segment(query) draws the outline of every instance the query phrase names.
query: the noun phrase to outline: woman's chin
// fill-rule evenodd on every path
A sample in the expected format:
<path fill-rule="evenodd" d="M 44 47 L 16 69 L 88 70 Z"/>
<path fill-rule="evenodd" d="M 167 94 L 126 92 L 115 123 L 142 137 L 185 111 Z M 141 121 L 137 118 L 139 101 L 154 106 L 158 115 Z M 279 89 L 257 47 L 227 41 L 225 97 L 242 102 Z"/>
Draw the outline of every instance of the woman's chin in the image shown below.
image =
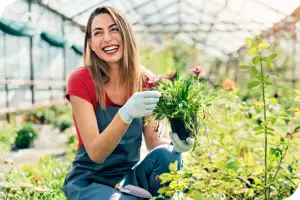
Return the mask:
<path fill-rule="evenodd" d="M 110 65 L 113 64 L 119 64 L 121 60 L 121 58 L 117 59 L 107 59 L 105 62 Z"/>

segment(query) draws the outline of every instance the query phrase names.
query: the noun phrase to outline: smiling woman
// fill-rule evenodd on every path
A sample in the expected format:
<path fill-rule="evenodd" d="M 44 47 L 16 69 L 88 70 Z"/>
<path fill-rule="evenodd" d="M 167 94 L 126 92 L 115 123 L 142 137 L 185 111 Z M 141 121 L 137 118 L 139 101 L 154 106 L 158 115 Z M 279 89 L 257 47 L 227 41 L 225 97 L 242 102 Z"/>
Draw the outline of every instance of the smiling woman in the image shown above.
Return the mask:
<path fill-rule="evenodd" d="M 85 39 L 84 56 L 85 66 L 73 72 L 69 77 L 66 98 L 71 102 L 78 139 L 78 148 L 73 166 L 66 178 L 63 187 L 63 191 L 68 199 L 77 200 L 115 199 L 134 200 L 138 197 L 148 197 L 152 195 L 156 195 L 160 185 L 158 178 L 160 174 L 169 172 L 169 164 L 177 161 L 178 168 L 181 169 L 181 154 L 167 141 L 162 140 L 154 128 L 156 123 L 153 119 L 144 127 L 144 118 L 152 113 L 161 95 L 158 91 L 142 91 L 146 74 L 146 70 L 141 67 L 138 61 L 138 52 L 133 31 L 123 14 L 111 7 L 99 7 L 91 15 L 87 24 Z M 146 147 L 151 152 L 140 162 L 140 151 L 142 140 L 142 132 L 144 135 Z M 171 137 L 172 144 L 179 144 L 184 147 L 191 145 L 182 140 L 176 141 Z M 139 187 L 129 191 L 130 195 L 124 194 L 125 188 L 133 188 L 132 185 Z M 132 191 L 143 191 L 142 193 L 133 195 Z M 184 148 L 186 152 L 190 148 Z"/>

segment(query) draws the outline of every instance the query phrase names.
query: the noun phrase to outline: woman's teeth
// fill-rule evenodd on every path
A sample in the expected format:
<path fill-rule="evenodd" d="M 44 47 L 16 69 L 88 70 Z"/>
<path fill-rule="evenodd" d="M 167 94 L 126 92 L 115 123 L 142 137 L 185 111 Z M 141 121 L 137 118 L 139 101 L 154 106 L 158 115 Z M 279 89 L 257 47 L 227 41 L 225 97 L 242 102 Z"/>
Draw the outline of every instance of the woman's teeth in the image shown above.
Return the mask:
<path fill-rule="evenodd" d="M 111 47 L 107 47 L 103 49 L 105 52 L 112 52 L 118 49 L 118 46 L 109 46 Z"/>

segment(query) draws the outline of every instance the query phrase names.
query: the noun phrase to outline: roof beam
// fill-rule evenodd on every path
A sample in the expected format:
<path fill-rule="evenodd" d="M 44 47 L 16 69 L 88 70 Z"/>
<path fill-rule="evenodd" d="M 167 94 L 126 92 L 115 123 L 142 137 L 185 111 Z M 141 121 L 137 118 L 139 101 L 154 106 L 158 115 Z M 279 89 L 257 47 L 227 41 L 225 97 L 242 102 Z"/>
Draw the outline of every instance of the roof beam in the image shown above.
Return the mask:
<path fill-rule="evenodd" d="M 62 13 L 61 13 L 56 10 L 52 8 L 48 5 L 41 2 L 43 1 L 39 0 L 38 1 L 34 1 L 32 2 L 36 3 L 42 7 L 60 16 L 65 20 L 67 20 L 76 25 L 80 27 L 82 31 L 83 29 L 84 31 L 85 26 L 82 25 L 77 22 L 71 18 L 67 16 Z"/>
<path fill-rule="evenodd" d="M 139 23 L 140 24 L 143 26 L 143 35 L 147 35 L 148 37 L 149 33 L 148 35 L 148 30 L 144 23 L 144 20 L 142 19 L 140 19 L 141 17 L 140 13 L 136 10 L 135 10 L 131 7 L 129 5 L 129 8 L 125 8 L 128 10 L 124 12 L 126 13 L 130 13 L 134 12 L 136 14 L 140 16 L 139 19 L 137 20 Z M 126 2 L 123 2 L 126 0 L 120 0 L 122 1 L 125 6 L 126 4 Z M 138 23 L 133 23 L 136 24 Z"/>
<path fill-rule="evenodd" d="M 165 6 L 160 9 L 162 11 L 175 5 L 177 5 L 173 3 L 175 2 L 171 2 L 165 5 Z M 157 14 L 157 12 L 153 12 L 148 14 L 142 15 L 142 18 L 145 20 L 150 17 L 156 14 Z"/>
<path fill-rule="evenodd" d="M 268 5 L 260 1 L 256 0 L 251 0 L 258 4 L 267 8 L 270 10 L 271 10 L 277 13 L 278 14 L 284 15 L 286 18 L 288 15 L 272 7 L 271 7 Z"/>
<path fill-rule="evenodd" d="M 224 11 L 226 8 L 229 0 L 228 0 L 224 3 L 226 4 L 218 11 L 220 12 L 218 12 L 214 15 L 213 16 L 213 17 L 216 21 L 218 17 L 219 17 L 220 13 Z M 212 23 L 210 26 L 209 31 L 208 29 L 205 39 L 205 43 L 207 40 L 208 36 L 214 28 L 215 24 L 216 23 Z"/>
<path fill-rule="evenodd" d="M 153 1 L 148 0 L 146 1 L 145 2 L 138 5 L 134 7 L 133 6 L 133 10 L 137 10 L 140 9 L 140 8 L 145 6 L 152 2 L 156 1 L 158 0 L 151 0 Z"/>
<path fill-rule="evenodd" d="M 253 30 L 251 29 L 247 29 L 238 27 L 235 23 L 235 27 L 233 28 L 226 28 L 225 30 L 215 29 L 213 29 L 219 32 L 229 32 L 242 31 L 246 31 L 252 33 L 253 33 Z M 162 28 L 170 27 L 176 25 L 178 25 L 178 23 L 174 22 L 170 23 L 164 23 L 163 26 L 160 24 L 145 24 L 149 29 L 150 31 L 152 27 L 158 27 L 162 26 Z M 187 25 L 191 25 L 198 26 L 204 25 L 206 24 L 199 22 L 201 23 L 189 22 L 184 22 L 186 23 L 182 24 L 183 27 Z M 193 31 L 197 31 L 206 32 L 210 30 L 202 30 L 199 28 L 197 30 L 193 30 Z M 207 24 L 210 25 L 210 23 Z"/>
<path fill-rule="evenodd" d="M 70 18 L 73 19 L 76 17 L 77 17 L 85 13 L 91 9 L 97 6 L 98 5 L 99 5 L 106 2 L 108 0 L 102 0 L 101 2 L 97 1 L 99 2 L 93 3 L 93 4 L 89 6 L 84 8 L 84 9 L 71 16 Z"/>
<path fill-rule="evenodd" d="M 237 23 L 222 21 L 215 23 L 215 25 L 231 25 L 238 26 L 239 24 Z M 200 21 L 198 22 L 200 23 L 191 22 L 187 22 L 184 24 L 197 25 L 210 25 L 214 23 L 207 23 Z M 144 25 L 147 25 L 145 26 L 151 27 L 159 25 L 160 24 L 154 23 L 148 23 Z M 244 25 L 255 25 L 253 24 L 258 25 L 255 23 L 241 23 Z M 170 15 L 167 15 L 163 17 L 165 18 L 171 16 L 173 16 L 171 15 L 176 13 L 170 13 Z M 172 23 L 165 23 L 165 25 L 174 24 Z"/>
<path fill-rule="evenodd" d="M 190 36 L 190 37 L 196 45 L 198 43 L 206 47 L 214 49 L 225 55 L 229 55 L 227 54 L 229 53 L 224 50 L 219 48 L 217 48 L 214 46 L 208 45 L 202 41 L 197 39 L 198 38 L 196 38 L 192 36 Z M 204 49 L 203 49 L 204 51 L 206 50 Z"/>
<path fill-rule="evenodd" d="M 186 31 L 180 30 L 165 30 L 166 26 L 162 27 L 160 28 L 162 29 L 156 30 L 152 30 L 148 28 L 149 33 L 154 33 L 156 34 L 160 32 L 165 33 L 177 33 L 175 34 L 180 33 L 210 33 L 210 30 L 203 30 L 199 29 L 195 30 L 184 30 Z M 249 31 L 249 32 L 253 30 L 248 29 L 250 30 L 240 29 L 225 30 L 221 30 L 215 29 L 216 32 L 221 33 L 232 33 L 242 31 Z M 177 24 L 172 24 L 175 25 L 179 25 Z"/>

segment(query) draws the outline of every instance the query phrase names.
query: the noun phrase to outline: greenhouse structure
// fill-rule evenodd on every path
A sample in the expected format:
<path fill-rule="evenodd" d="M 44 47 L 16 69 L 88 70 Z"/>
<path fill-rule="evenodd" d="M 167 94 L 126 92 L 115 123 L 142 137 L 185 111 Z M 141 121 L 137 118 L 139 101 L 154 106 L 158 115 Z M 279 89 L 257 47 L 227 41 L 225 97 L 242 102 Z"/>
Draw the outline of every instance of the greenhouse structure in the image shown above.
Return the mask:
<path fill-rule="evenodd" d="M 300 160 L 300 0 L 81 0 L 16 0 L 7 6 L 0 15 L 0 199 L 93 199 L 149 199 L 218 200 L 295 199 L 300 199 Z M 99 177 L 105 172 L 126 174 L 128 160 L 135 165 L 132 169 L 137 180 L 126 183 L 140 188 L 126 188 L 118 183 L 115 188 L 106 189 L 82 185 L 67 189 L 67 180 L 71 181 L 71 174 L 76 167 L 89 163 L 93 169 L 93 177 Z M 166 144 L 173 147 L 178 159 L 172 160 L 173 153 L 166 157 L 171 161 L 163 172 L 147 171 L 150 165 L 145 165 L 145 172 L 140 172 L 143 164 L 157 149 Z M 136 93 L 145 93 L 159 90 L 160 95 L 150 113 L 135 116 L 131 113 L 147 113 L 142 109 Z M 141 144 L 136 146 L 137 150 L 132 150 L 137 142 L 129 139 L 130 132 L 141 118 Z M 107 107 L 118 107 L 117 114 L 110 113 L 100 120 L 98 111 L 109 112 L 100 104 L 103 99 Z M 133 71 L 138 65 L 142 71 L 142 88 L 137 92 L 138 75 Z M 102 182 L 97 178 L 90 178 L 88 183 L 110 186 L 111 177 Z M 92 13 L 99 7 L 112 8 L 94 16 L 90 28 L 88 21 Z M 83 90 L 96 99 L 89 102 L 95 113 L 88 112 L 87 98 L 81 95 Z M 82 68 L 87 69 L 89 79 L 83 81 L 77 74 Z M 109 23 L 107 15 L 115 24 L 105 28 L 93 28 L 97 22 L 101 27 Z M 133 144 L 123 156 L 121 150 L 126 143 Z M 117 165 L 112 165 L 115 156 L 121 156 L 123 160 Z M 115 8 L 124 15 L 111 15 Z M 76 173 L 85 175 L 85 165 Z M 119 61 L 109 62 L 121 52 Z M 117 62 L 119 73 L 112 70 Z M 96 134 L 91 133 L 94 127 L 99 128 Z M 136 45 L 131 37 L 135 37 L 137 49 L 130 49 Z M 181 134 L 185 130 L 189 140 Z M 79 84 L 85 84 L 85 89 L 80 88 Z M 130 88 L 130 95 L 123 91 Z M 89 36 L 85 47 L 85 35 Z M 97 162 L 104 155 L 103 162 Z M 90 65 L 85 61 L 90 58 Z M 122 135 L 115 139 L 122 130 Z M 119 166 L 123 171 L 118 171 Z"/>

